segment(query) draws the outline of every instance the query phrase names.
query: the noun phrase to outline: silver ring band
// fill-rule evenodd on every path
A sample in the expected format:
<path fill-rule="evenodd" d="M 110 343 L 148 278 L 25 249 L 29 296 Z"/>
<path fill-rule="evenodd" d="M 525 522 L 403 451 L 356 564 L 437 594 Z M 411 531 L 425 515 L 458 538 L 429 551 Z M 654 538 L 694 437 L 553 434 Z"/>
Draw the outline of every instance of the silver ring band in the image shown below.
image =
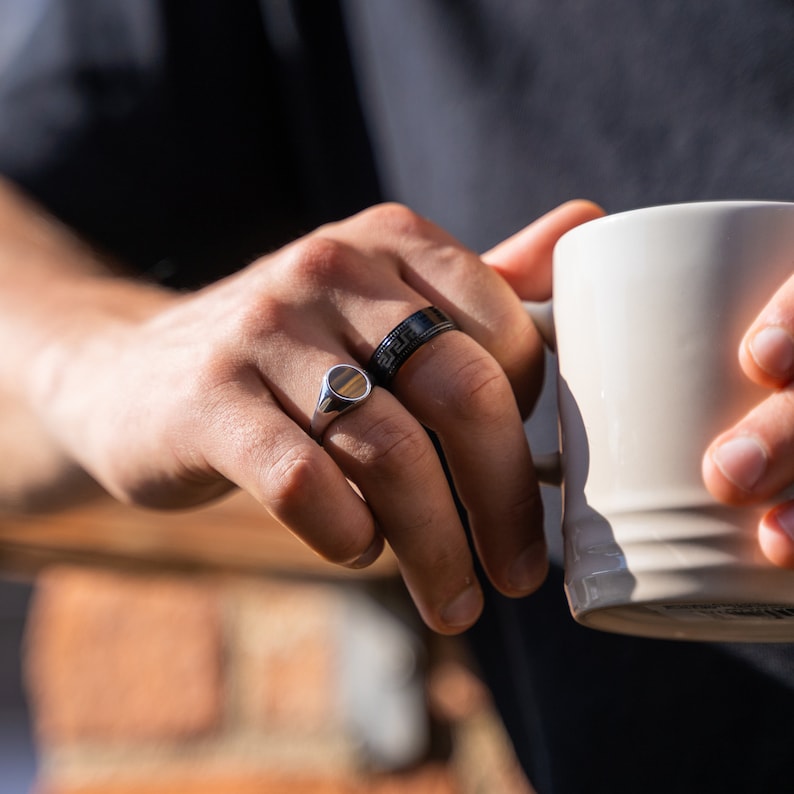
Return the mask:
<path fill-rule="evenodd" d="M 429 340 L 444 332 L 458 329 L 453 320 L 437 307 L 431 306 L 414 313 L 389 332 L 375 350 L 369 362 L 368 369 L 379 386 L 388 386 L 400 368 L 411 355 Z"/>
<path fill-rule="evenodd" d="M 359 367 L 348 364 L 340 364 L 332 367 L 325 373 L 316 407 L 310 423 L 309 433 L 314 440 L 321 444 L 324 435 L 329 425 L 340 415 L 355 408 L 368 399 L 372 391 L 373 384 L 368 373 Z"/>

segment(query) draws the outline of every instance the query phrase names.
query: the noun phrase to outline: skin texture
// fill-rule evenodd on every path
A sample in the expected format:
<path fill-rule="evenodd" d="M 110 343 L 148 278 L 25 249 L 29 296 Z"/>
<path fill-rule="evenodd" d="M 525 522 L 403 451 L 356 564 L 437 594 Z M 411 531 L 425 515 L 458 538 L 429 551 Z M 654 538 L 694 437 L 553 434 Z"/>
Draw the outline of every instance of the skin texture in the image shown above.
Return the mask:
<path fill-rule="evenodd" d="M 540 586 L 547 570 L 539 492 L 521 422 L 538 394 L 542 377 L 542 342 L 519 302 L 549 297 L 551 249 L 562 232 L 603 212 L 588 201 L 565 204 L 481 258 L 406 207 L 385 204 L 320 229 L 226 279 L 186 296 L 119 276 L 9 185 L 0 186 L 0 337 L 11 351 L 0 366 L 0 398 L 24 416 L 47 467 L 26 465 L 27 443 L 13 447 L 20 472 L 12 486 L 0 482 L 0 496 L 15 506 L 57 504 L 68 481 L 71 497 L 98 485 L 123 502 L 165 509 L 199 505 L 238 487 L 250 492 L 268 511 L 325 559 L 356 568 L 372 563 L 388 540 L 421 615 L 430 627 L 449 634 L 468 628 L 478 616 L 483 603 L 471 556 L 444 474 L 424 427 L 437 433 L 460 495 L 470 514 L 476 550 L 493 585 L 509 596 L 525 595 Z M 368 402 L 330 424 L 320 447 L 306 434 L 323 373 L 335 363 L 366 361 L 385 334 L 409 314 L 432 303 L 447 312 L 462 329 L 441 335 L 415 353 L 398 373 L 389 391 L 377 387 Z"/>

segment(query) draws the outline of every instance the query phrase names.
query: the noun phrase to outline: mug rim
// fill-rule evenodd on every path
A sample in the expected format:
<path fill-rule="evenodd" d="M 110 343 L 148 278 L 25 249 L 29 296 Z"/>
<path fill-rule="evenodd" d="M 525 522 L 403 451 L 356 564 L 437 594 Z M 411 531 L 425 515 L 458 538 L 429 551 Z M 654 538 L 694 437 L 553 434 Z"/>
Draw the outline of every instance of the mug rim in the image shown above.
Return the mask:
<path fill-rule="evenodd" d="M 629 218 L 642 217 L 664 214 L 686 212 L 709 212 L 713 211 L 769 208 L 794 209 L 794 201 L 754 199 L 726 199 L 722 200 L 688 201 L 642 206 L 605 215 L 585 222 L 564 233 L 557 241 L 555 250 L 563 240 L 582 234 L 594 227 L 604 226 L 622 222 Z"/>

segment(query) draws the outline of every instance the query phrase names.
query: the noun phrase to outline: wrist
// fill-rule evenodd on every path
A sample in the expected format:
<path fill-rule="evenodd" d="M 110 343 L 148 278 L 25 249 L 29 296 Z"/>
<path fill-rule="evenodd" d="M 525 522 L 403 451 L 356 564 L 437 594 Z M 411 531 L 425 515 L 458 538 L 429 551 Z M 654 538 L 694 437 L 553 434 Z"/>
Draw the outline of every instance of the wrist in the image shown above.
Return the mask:
<path fill-rule="evenodd" d="M 117 357 L 123 335 L 150 319 L 179 298 L 174 292 L 155 286 L 107 275 L 64 279 L 53 285 L 42 305 L 43 311 L 36 328 L 30 335 L 27 347 L 27 365 L 23 368 L 26 375 L 21 384 L 24 393 L 37 412 L 46 416 L 64 388 L 87 391 L 109 361 Z"/>

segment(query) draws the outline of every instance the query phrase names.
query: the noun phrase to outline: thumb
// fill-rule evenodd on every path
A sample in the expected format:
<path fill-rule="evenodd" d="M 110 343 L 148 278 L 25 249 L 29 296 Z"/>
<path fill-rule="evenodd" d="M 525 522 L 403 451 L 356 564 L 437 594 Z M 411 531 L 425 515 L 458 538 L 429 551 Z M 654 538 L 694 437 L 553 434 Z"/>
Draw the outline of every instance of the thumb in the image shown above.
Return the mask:
<path fill-rule="evenodd" d="M 483 260 L 501 274 L 522 300 L 537 301 L 547 300 L 551 296 L 552 262 L 552 251 L 558 239 L 567 231 L 587 221 L 601 217 L 606 214 L 602 208 L 590 201 L 578 199 L 565 203 L 545 214 L 514 235 L 508 238 L 481 256 Z"/>

